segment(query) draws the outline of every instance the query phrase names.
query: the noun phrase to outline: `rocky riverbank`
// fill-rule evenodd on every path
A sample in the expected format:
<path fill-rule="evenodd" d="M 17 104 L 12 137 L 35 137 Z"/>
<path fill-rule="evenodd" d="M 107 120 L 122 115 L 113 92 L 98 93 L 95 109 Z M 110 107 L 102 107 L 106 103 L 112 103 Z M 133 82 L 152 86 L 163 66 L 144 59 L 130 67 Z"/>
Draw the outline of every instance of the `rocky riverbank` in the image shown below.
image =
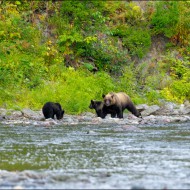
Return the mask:
<path fill-rule="evenodd" d="M 87 112 L 80 115 L 69 115 L 65 114 L 63 119 L 59 120 L 47 119 L 45 121 L 41 110 L 37 111 L 34 111 L 30 109 L 24 109 L 20 111 L 10 110 L 5 109 L 0 107 L 0 123 L 2 124 L 14 126 L 15 125 L 27 126 L 30 125 L 39 126 L 43 126 L 47 127 L 57 125 L 67 125 L 90 124 L 96 125 L 105 124 L 113 124 L 125 126 L 130 126 L 148 124 L 155 124 L 181 122 L 186 122 L 190 121 L 190 103 L 186 102 L 183 104 L 178 105 L 170 102 L 168 102 L 161 106 L 155 105 L 149 106 L 145 104 L 137 105 L 137 107 L 141 112 L 143 119 L 138 118 L 130 113 L 124 113 L 124 119 L 112 118 L 108 115 L 104 120 L 96 116 L 95 113 Z"/>

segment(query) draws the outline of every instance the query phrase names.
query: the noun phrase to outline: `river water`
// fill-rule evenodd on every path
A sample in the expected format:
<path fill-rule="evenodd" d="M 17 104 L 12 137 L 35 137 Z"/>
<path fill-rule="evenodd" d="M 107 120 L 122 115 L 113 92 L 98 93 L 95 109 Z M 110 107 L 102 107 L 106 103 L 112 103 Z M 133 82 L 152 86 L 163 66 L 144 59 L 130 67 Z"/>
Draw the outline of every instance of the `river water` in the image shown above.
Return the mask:
<path fill-rule="evenodd" d="M 59 126 L 48 127 L 24 126 L 9 126 L 0 124 L 0 189 L 6 189 L 65 189 L 125 189 L 145 188 L 150 189 L 190 189 L 190 123 L 175 123 L 177 124 L 157 125 L 144 125 L 138 127 L 142 130 L 131 129 L 133 130 L 124 129 L 118 125 L 105 125 L 101 126 L 95 125 Z"/>

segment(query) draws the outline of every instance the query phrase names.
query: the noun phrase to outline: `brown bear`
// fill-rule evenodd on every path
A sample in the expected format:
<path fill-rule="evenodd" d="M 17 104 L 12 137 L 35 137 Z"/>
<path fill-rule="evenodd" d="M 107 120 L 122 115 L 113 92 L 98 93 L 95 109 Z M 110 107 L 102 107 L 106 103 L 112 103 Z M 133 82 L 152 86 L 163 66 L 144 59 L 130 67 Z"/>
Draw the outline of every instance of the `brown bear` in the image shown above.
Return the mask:
<path fill-rule="evenodd" d="M 111 110 L 115 110 L 118 118 L 123 118 L 123 112 L 126 108 L 127 109 L 133 114 L 138 117 L 142 117 L 140 112 L 138 111 L 128 95 L 126 93 L 122 92 L 117 93 L 111 92 L 106 95 L 103 94 L 102 96 L 104 99 L 104 105 L 110 109 Z"/>
<path fill-rule="evenodd" d="M 116 111 L 111 109 L 108 107 L 104 105 L 104 102 L 95 100 L 91 100 L 91 102 L 89 108 L 91 109 L 95 109 L 97 116 L 103 118 L 103 119 L 105 118 L 107 114 L 111 114 L 111 117 L 114 118 L 116 117 Z"/>
<path fill-rule="evenodd" d="M 45 118 L 46 119 L 50 118 L 54 119 L 54 115 L 56 115 L 56 117 L 58 120 L 62 119 L 64 114 L 64 110 L 62 110 L 62 108 L 60 104 L 58 103 L 50 102 L 46 102 L 48 103 L 45 103 L 42 109 L 43 114 Z"/>

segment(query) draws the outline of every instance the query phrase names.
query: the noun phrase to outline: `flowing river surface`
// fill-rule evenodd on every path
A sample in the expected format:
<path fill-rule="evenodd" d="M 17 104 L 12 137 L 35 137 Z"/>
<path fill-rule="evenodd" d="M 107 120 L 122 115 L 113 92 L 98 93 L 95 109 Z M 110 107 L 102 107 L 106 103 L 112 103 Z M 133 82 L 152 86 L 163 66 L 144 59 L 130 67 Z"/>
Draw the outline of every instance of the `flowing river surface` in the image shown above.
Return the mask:
<path fill-rule="evenodd" d="M 58 126 L 47 127 L 25 126 L 14 126 L 0 125 L 0 189 L 85 189 L 136 189 L 140 188 L 157 189 L 190 189 L 190 123 L 177 123 L 175 124 L 153 125 L 147 125 L 137 126 L 141 129 L 125 129 L 118 125 L 104 125 L 100 126 L 96 125 Z"/>

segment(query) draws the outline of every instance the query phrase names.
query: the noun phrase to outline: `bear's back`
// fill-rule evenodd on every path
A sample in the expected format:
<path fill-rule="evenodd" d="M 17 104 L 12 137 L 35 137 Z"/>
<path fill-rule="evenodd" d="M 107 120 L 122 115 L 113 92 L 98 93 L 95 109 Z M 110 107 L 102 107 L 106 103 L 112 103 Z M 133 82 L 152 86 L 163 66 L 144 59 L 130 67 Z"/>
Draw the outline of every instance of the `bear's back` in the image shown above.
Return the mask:
<path fill-rule="evenodd" d="M 122 104 L 126 104 L 127 102 L 127 104 L 131 101 L 130 98 L 126 93 L 122 92 L 117 92 L 119 93 L 115 93 L 115 94 L 119 100 Z"/>

